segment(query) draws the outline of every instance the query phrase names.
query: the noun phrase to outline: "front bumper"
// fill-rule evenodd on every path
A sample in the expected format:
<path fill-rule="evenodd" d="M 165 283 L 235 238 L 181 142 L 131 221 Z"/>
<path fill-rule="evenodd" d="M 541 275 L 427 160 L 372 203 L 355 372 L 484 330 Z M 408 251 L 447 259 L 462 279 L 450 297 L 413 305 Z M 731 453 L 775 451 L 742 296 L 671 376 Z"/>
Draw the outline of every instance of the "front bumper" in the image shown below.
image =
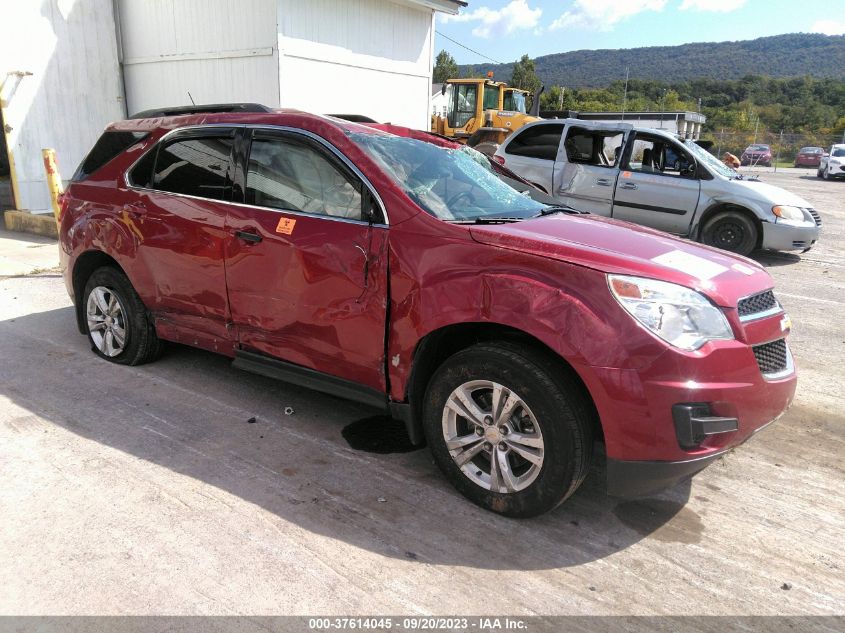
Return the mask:
<path fill-rule="evenodd" d="M 606 480 L 607 494 L 614 497 L 635 498 L 646 496 L 674 486 L 694 476 L 725 454 L 727 449 L 704 456 L 686 460 L 674 461 L 629 461 L 608 458 Z M 765 428 L 773 421 L 754 430 L 752 435 Z"/>
<path fill-rule="evenodd" d="M 780 223 L 762 222 L 763 234 L 761 244 L 761 248 L 780 251 L 803 250 L 811 248 L 819 238 L 820 227 L 807 223 L 801 226 Z"/>
<path fill-rule="evenodd" d="M 592 396 L 601 421 L 607 456 L 607 480 L 609 493 L 620 496 L 649 494 L 693 475 L 730 449 L 743 443 L 755 433 L 781 416 L 792 403 L 797 383 L 792 355 L 788 352 L 786 371 L 763 376 L 752 346 L 784 338 L 783 313 L 743 324 L 740 340 L 712 341 L 693 353 L 670 348 L 640 370 L 575 365 Z M 694 414 L 707 428 L 693 424 L 694 433 L 683 433 L 676 413 L 679 405 L 697 407 L 699 402 L 703 410 Z M 690 442 L 689 435 L 700 435 Z"/>

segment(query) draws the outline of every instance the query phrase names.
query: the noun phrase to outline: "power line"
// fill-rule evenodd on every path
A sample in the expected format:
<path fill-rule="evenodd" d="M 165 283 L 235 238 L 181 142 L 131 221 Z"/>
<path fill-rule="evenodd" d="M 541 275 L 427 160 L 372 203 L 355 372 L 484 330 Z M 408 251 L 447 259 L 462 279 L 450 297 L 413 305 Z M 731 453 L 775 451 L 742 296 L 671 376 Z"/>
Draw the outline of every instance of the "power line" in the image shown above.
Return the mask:
<path fill-rule="evenodd" d="M 465 49 L 496 64 L 501 64 L 502 62 L 497 61 L 477 51 L 466 46 L 444 34 L 439 31 L 435 30 L 436 34 L 439 35 Z"/>

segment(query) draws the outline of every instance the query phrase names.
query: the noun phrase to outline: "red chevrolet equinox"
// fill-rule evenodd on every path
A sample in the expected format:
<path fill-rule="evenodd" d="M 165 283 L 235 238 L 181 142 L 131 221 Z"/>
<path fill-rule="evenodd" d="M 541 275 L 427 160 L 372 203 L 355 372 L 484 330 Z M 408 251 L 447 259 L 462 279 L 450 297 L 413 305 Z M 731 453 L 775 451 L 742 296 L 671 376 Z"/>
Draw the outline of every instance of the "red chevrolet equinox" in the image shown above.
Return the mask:
<path fill-rule="evenodd" d="M 229 355 L 236 367 L 382 408 L 404 422 L 413 443 L 427 442 L 440 469 L 461 493 L 480 506 L 505 515 L 523 518 L 549 511 L 573 494 L 589 470 L 595 440 L 606 445 L 608 493 L 623 496 L 648 494 L 687 478 L 780 416 L 792 402 L 797 378 L 786 338 L 791 324 L 773 293 L 771 276 L 752 261 L 651 230 L 542 203 L 505 184 L 473 150 L 448 148 L 335 118 L 242 104 L 235 106 L 148 112 L 109 126 L 75 174 L 61 205 L 61 261 L 80 330 L 105 361 L 133 365 L 155 360 L 166 340 Z"/>

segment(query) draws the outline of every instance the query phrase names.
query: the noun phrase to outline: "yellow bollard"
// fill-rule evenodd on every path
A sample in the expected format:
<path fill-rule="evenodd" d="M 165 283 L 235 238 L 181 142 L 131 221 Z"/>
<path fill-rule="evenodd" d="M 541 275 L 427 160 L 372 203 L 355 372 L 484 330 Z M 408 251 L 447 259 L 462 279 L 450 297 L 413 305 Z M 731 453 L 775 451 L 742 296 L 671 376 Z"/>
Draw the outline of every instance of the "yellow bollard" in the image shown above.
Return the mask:
<path fill-rule="evenodd" d="M 63 192 L 62 181 L 58 169 L 55 156 L 55 150 L 48 148 L 42 149 L 42 156 L 46 173 L 52 208 L 57 225 L 59 227 L 60 217 L 60 208 L 59 197 Z"/>

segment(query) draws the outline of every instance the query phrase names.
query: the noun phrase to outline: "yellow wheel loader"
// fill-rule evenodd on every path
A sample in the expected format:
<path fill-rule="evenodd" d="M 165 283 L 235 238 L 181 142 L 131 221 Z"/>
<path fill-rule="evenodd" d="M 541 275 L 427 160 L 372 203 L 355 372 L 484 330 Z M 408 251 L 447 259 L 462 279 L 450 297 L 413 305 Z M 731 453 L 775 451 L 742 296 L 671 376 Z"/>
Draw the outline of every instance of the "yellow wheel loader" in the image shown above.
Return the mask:
<path fill-rule="evenodd" d="M 446 98 L 446 116 L 432 115 L 431 132 L 459 141 L 491 155 L 507 135 L 527 124 L 539 120 L 539 97 L 542 87 L 534 100 L 530 114 L 526 112 L 527 91 L 509 87 L 506 83 L 494 81 L 490 77 L 469 79 L 449 79 L 443 85 L 442 92 Z"/>

